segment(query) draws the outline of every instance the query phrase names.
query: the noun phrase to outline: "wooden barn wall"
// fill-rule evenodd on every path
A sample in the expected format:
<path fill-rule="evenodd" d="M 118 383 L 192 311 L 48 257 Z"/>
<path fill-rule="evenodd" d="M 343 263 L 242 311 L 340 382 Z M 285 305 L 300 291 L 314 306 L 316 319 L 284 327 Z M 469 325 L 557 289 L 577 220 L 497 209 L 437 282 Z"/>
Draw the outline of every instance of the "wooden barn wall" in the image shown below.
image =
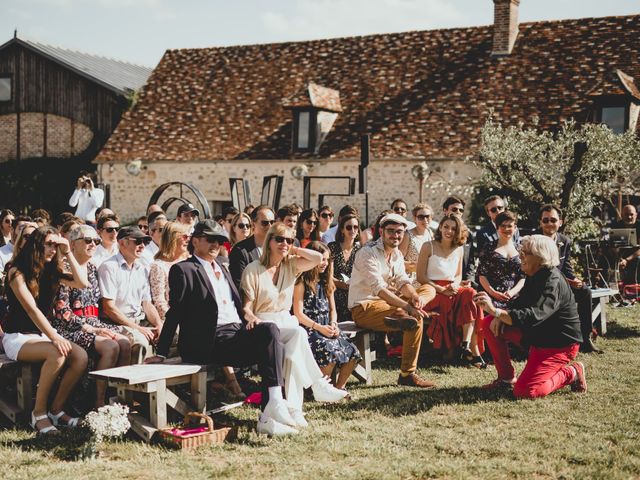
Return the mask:
<path fill-rule="evenodd" d="M 12 102 L 0 102 L 0 114 L 15 113 L 18 106 L 20 112 L 45 112 L 67 117 L 89 126 L 94 133 L 95 148 L 100 149 L 114 130 L 127 106 L 126 99 L 107 89 L 81 76 L 59 64 L 20 45 L 11 45 L 0 52 L 0 75 L 10 74 L 12 78 Z"/>

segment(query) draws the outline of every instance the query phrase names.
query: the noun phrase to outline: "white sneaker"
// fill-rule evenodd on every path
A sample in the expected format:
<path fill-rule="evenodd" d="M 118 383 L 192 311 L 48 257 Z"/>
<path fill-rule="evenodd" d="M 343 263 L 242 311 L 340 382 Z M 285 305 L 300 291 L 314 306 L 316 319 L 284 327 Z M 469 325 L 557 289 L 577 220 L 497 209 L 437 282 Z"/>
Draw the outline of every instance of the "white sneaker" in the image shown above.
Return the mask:
<path fill-rule="evenodd" d="M 300 428 L 304 428 L 308 427 L 308 423 L 305 418 L 303 413 L 300 409 L 289 407 L 288 411 L 295 422 L 295 426 Z"/>
<path fill-rule="evenodd" d="M 281 424 L 288 425 L 293 427 L 298 426 L 298 422 L 293 418 L 288 407 L 288 406 L 284 400 L 269 400 L 263 412 L 263 415 L 272 419 Z"/>
<path fill-rule="evenodd" d="M 286 435 L 297 434 L 299 431 L 287 425 L 285 425 L 276 421 L 272 418 L 261 415 L 258 421 L 257 426 L 257 434 L 265 434 L 269 436 L 282 436 Z"/>
<path fill-rule="evenodd" d="M 324 377 L 319 379 L 312 385 L 312 389 L 315 400 L 319 402 L 339 402 L 349 395 L 347 391 L 338 389 L 329 383 L 328 378 Z"/>

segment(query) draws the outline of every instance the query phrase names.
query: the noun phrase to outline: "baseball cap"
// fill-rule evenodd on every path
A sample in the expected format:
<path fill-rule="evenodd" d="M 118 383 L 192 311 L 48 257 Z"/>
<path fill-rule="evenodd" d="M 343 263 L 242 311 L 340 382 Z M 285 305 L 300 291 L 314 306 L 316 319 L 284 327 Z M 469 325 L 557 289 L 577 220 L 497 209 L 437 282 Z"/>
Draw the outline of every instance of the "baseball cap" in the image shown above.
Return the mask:
<path fill-rule="evenodd" d="M 140 238 L 144 239 L 145 238 L 151 239 L 151 237 L 142 232 L 140 228 L 136 226 L 126 226 L 119 229 L 117 236 L 117 240 L 126 238 L 130 238 L 135 239 Z"/>
<path fill-rule="evenodd" d="M 178 208 L 178 215 L 180 215 L 184 213 L 195 212 L 196 216 L 201 216 L 199 211 L 194 205 L 190 203 L 187 203 L 182 205 Z"/>
<path fill-rule="evenodd" d="M 379 224 L 382 228 L 388 223 L 393 223 L 400 224 L 406 227 L 410 224 L 409 223 L 406 218 L 398 214 L 394 213 L 391 213 L 386 215 L 380 220 Z"/>
<path fill-rule="evenodd" d="M 204 236 L 217 238 L 221 244 L 229 240 L 228 234 L 224 228 L 218 223 L 211 219 L 207 219 L 198 222 L 194 227 L 193 231 L 192 236 Z"/>

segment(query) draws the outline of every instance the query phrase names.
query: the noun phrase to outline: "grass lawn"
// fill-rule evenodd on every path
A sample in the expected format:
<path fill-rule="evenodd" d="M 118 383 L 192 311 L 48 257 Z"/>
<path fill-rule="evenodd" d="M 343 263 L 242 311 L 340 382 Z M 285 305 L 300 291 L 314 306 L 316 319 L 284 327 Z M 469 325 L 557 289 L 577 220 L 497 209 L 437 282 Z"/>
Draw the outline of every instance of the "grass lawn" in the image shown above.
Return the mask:
<path fill-rule="evenodd" d="M 610 308 L 609 334 L 596 343 L 607 352 L 603 355 L 579 355 L 587 368 L 588 394 L 573 394 L 568 388 L 537 401 L 515 401 L 508 397 L 480 390 L 479 386 L 494 379 L 495 371 L 491 365 L 487 371 L 447 366 L 422 367 L 422 375 L 438 382 L 437 390 L 423 391 L 395 386 L 398 361 L 376 361 L 373 386 L 349 385 L 355 401 L 329 406 L 310 403 L 306 405 L 310 427 L 297 436 L 275 440 L 259 436 L 252 430 L 258 411 L 245 407 L 234 410 L 231 416 L 242 427 L 236 443 L 200 449 L 193 453 L 177 452 L 131 440 L 106 444 L 99 459 L 85 462 L 63 462 L 44 450 L 25 451 L 15 443 L 33 436 L 31 432 L 13 429 L 0 431 L 0 479 L 140 478 L 239 478 L 243 479 L 298 478 L 320 479 L 445 478 L 640 478 L 640 360 L 640 306 L 622 309 Z"/>

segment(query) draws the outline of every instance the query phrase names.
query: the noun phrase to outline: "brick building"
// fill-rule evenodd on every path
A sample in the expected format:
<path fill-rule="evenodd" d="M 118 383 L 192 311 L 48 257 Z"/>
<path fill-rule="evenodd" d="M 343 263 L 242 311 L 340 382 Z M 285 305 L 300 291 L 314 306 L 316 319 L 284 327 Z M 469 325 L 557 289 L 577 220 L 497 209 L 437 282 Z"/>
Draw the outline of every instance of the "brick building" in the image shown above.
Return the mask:
<path fill-rule="evenodd" d="M 640 100 L 640 16 L 518 23 L 519 0 L 494 0 L 494 25 L 301 42 L 167 51 L 142 91 L 138 103 L 125 117 L 97 158 L 101 178 L 111 185 L 114 208 L 127 219 L 139 214 L 156 186 L 172 180 L 195 183 L 213 204 L 229 200 L 228 177 L 247 177 L 256 193 L 265 174 L 284 175 L 283 202 L 300 201 L 303 187 L 298 174 L 358 176 L 360 134 L 370 133 L 372 161 L 368 170 L 372 212 L 385 208 L 399 195 L 412 204 L 419 199 L 419 183 L 411 174 L 412 167 L 426 161 L 431 173 L 426 182 L 425 200 L 439 206 L 451 182 L 468 199 L 477 172 L 463 160 L 478 154 L 479 134 L 489 112 L 505 124 L 528 123 L 536 116 L 542 129 L 555 130 L 565 120 L 607 122 L 614 130 L 637 129 Z M 314 192 L 336 192 L 341 186 L 327 181 Z M 127 173 L 127 165 L 134 161 L 142 166 L 137 176 Z M 348 201 L 362 208 L 363 195 L 357 195 Z M 333 203 L 334 209 L 346 200 L 337 198 Z"/>
<path fill-rule="evenodd" d="M 91 162 L 103 146 L 128 108 L 131 95 L 142 86 L 150 74 L 151 69 L 111 59 L 51 46 L 16 37 L 0 46 L 0 164 L 4 181 L 26 177 L 40 177 L 40 181 L 28 184 L 30 188 L 17 189 L 10 183 L 4 185 L 0 203 L 4 206 L 43 206 L 57 210 L 63 209 L 73 188 L 78 169 L 91 167 Z M 55 187 L 64 184 L 64 191 L 61 195 Z M 30 190 L 37 191 L 37 195 L 29 195 Z"/>

